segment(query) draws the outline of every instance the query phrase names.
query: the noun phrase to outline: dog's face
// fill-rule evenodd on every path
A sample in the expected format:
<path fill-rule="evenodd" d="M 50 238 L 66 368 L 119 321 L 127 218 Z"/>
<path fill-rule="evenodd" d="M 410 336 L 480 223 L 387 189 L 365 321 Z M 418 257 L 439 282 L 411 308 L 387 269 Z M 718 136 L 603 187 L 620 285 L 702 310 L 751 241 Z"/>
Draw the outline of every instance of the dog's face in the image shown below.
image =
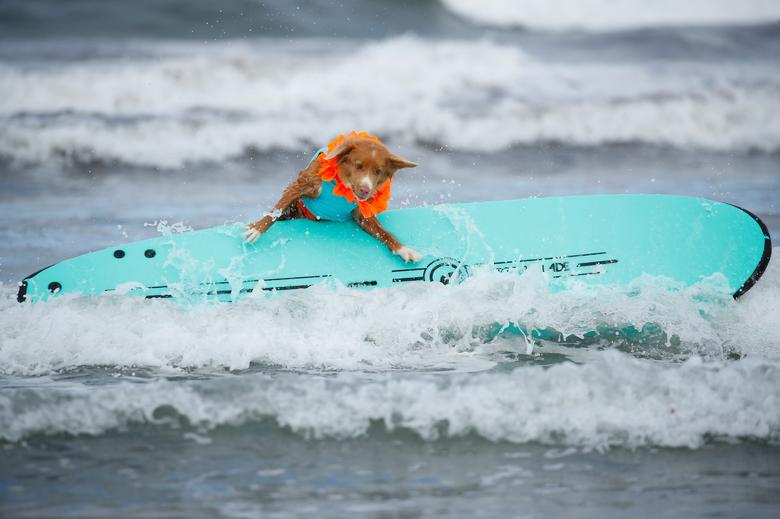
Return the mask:
<path fill-rule="evenodd" d="M 327 157 L 328 159 L 337 158 L 339 166 L 339 176 L 346 186 L 350 188 L 358 200 L 363 201 L 371 199 L 379 188 L 392 178 L 398 169 L 416 167 L 415 163 L 403 159 L 389 152 L 385 146 L 375 141 L 365 138 L 347 138 L 334 149 Z"/>

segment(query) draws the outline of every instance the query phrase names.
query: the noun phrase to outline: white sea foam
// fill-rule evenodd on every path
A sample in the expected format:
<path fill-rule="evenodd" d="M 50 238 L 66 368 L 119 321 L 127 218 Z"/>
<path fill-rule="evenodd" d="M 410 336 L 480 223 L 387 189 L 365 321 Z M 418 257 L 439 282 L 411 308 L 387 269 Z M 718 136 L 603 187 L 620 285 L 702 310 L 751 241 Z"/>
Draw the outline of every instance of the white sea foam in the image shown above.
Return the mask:
<path fill-rule="evenodd" d="M 774 262 L 757 286 L 738 302 L 714 292 L 708 282 L 678 291 L 655 279 L 641 279 L 627 288 L 575 286 L 564 292 L 549 292 L 543 274 L 529 270 L 525 275 L 481 274 L 459 285 L 424 284 L 366 291 L 321 286 L 269 299 L 246 300 L 232 305 L 210 305 L 186 310 L 169 301 L 123 296 L 88 298 L 61 297 L 44 304 L 17 304 L 11 287 L 4 287 L 0 311 L 0 374 L 41 375 L 63 370 L 97 366 L 169 369 L 193 368 L 242 370 L 254 363 L 297 369 L 380 371 L 399 369 L 482 369 L 492 366 L 496 326 L 519 324 L 540 329 L 551 327 L 567 335 L 582 335 L 602 325 L 612 328 L 658 326 L 668 337 L 633 346 L 637 355 L 670 360 L 698 354 L 719 359 L 730 352 L 780 361 L 780 330 L 772 316 L 780 312 L 780 262 Z M 526 344 L 512 335 L 498 346 L 525 355 Z"/>
<path fill-rule="evenodd" d="M 4 376 L 0 400 L 0 439 L 18 441 L 37 434 L 101 434 L 138 424 L 190 426 L 205 443 L 212 428 L 267 422 L 311 438 L 352 438 L 369 434 L 373 425 L 412 432 L 429 441 L 473 434 L 492 441 L 536 442 L 599 449 L 615 446 L 697 447 L 712 439 L 730 441 L 744 438 L 780 442 L 780 332 L 772 317 L 780 308 L 780 264 L 774 262 L 758 284 L 739 302 L 715 295 L 708 283 L 675 291 L 657 280 L 644 279 L 625 289 L 572 287 L 568 292 L 549 292 L 540 273 L 518 276 L 480 274 L 460 285 L 443 286 L 436 284 L 363 291 L 318 287 L 276 298 L 183 310 L 172 303 L 131 297 L 63 298 L 35 305 L 15 303 L 9 286 L 0 290 L 0 371 Z M 532 327 L 552 326 L 567 333 L 584 333 L 602 322 L 614 327 L 652 323 L 679 337 L 683 344 L 637 345 L 632 355 L 591 347 L 566 348 L 545 344 L 537 352 L 563 353 L 583 363 L 560 363 L 547 369 L 530 365 L 481 373 L 507 357 L 525 354 L 525 343 L 513 336 L 493 340 L 478 330 L 491 323 L 521 322 Z M 86 385 L 49 373 L 80 368 L 92 373 L 100 365 L 117 375 L 118 382 Z M 224 374 L 224 368 L 247 369 L 252 361 L 306 372 Z M 173 372 L 176 380 L 124 378 L 138 368 L 157 377 Z M 740 361 L 722 361 L 724 349 L 744 354 Z M 188 378 L 180 368 L 201 368 L 196 377 Z"/>
<path fill-rule="evenodd" d="M 639 0 L 488 0 L 477 2 L 470 0 L 442 0 L 444 5 L 465 19 L 482 24 L 503 27 L 518 26 L 551 30 L 584 29 L 589 30 L 617 30 L 647 27 L 725 25 L 740 25 L 770 23 L 780 20 L 780 3 L 774 0 L 690 0 L 683 2 L 675 0 L 654 0 L 650 2 Z"/>
<path fill-rule="evenodd" d="M 437 143 L 461 150 L 494 151 L 525 143 L 556 141 L 586 146 L 629 141 L 718 150 L 780 150 L 780 78 L 774 68 L 757 64 L 719 63 L 717 67 L 684 63 L 559 63 L 533 58 L 515 46 L 490 42 L 435 42 L 408 36 L 320 53 L 273 51 L 265 44 L 226 43 L 207 47 L 157 45 L 151 57 L 59 63 L 39 69 L 11 62 L 0 64 L 0 154 L 22 162 L 43 162 L 57 158 L 121 162 L 174 169 L 190 162 L 219 161 L 240 156 L 251 149 L 308 150 L 330 140 L 336 133 L 362 127 L 393 141 Z"/>
<path fill-rule="evenodd" d="M 638 360 L 616 352 L 604 352 L 586 365 L 562 364 L 549 368 L 523 367 L 508 373 L 438 376 L 387 375 L 373 379 L 345 373 L 332 379 L 295 375 L 247 375 L 206 381 L 130 383 L 62 389 L 17 387 L 0 392 L 0 438 L 16 441 L 34 434 L 98 434 L 136 424 L 170 425 L 172 419 L 171 410 L 204 433 L 218 426 L 235 426 L 267 419 L 310 438 L 355 438 L 366 434 L 373 423 L 380 423 L 388 430 L 411 430 L 427 441 L 475 434 L 493 441 L 527 442 L 532 441 L 600 449 L 612 446 L 698 447 L 711 438 L 731 440 L 746 438 L 776 442 L 780 437 L 780 364 L 756 358 L 733 362 L 705 362 L 697 357 L 673 366 Z"/>

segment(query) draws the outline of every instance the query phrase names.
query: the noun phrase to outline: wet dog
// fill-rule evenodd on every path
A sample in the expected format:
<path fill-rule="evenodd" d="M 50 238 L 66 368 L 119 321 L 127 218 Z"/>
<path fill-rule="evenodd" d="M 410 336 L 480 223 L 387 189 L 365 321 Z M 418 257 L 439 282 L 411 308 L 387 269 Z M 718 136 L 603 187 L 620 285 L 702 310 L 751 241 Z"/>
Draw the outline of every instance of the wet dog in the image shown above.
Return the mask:
<path fill-rule="evenodd" d="M 255 242 L 275 221 L 299 218 L 308 218 L 314 220 L 343 221 L 354 220 L 362 229 L 385 244 L 393 254 L 400 256 L 406 262 L 418 262 L 422 256 L 411 248 L 403 245 L 381 225 L 375 216 L 386 210 L 394 175 L 399 169 L 415 167 L 416 164 L 392 154 L 378 139 L 363 132 L 359 133 L 352 132 L 346 136 L 340 136 L 318 152 L 309 164 L 285 190 L 270 214 L 247 226 L 243 236 L 249 244 Z"/>

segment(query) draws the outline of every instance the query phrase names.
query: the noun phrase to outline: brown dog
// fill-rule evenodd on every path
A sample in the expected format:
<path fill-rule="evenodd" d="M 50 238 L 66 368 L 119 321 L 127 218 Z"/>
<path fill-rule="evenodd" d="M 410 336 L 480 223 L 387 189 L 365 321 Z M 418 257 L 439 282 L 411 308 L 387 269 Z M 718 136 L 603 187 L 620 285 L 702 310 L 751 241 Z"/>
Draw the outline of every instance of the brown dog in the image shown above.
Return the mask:
<path fill-rule="evenodd" d="M 414 250 L 401 244 L 395 237 L 381 226 L 375 216 L 386 209 L 393 177 L 398 169 L 416 167 L 416 164 L 394 155 L 375 137 L 365 134 L 352 132 L 347 137 L 341 136 L 320 151 L 310 163 L 286 189 L 271 213 L 249 225 L 243 235 L 247 242 L 254 243 L 275 221 L 297 218 L 338 221 L 353 219 L 364 230 L 384 243 L 392 253 L 398 255 L 406 262 L 418 262 L 422 256 Z"/>

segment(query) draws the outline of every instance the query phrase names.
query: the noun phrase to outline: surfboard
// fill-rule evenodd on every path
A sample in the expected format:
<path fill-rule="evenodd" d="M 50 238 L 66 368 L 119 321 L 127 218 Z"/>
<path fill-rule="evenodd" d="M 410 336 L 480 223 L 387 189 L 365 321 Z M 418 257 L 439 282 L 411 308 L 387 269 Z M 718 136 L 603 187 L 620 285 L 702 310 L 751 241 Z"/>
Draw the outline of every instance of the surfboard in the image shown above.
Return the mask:
<path fill-rule="evenodd" d="M 36 302 L 67 294 L 85 295 L 124 294 L 155 298 L 175 298 L 188 302 L 232 302 L 251 295 L 274 295 L 329 282 L 359 289 L 389 287 L 425 282 L 458 283 L 483 268 L 515 275 L 534 268 L 545 272 L 554 289 L 563 289 L 573 280 L 592 285 L 624 285 L 643 275 L 667 277 L 687 286 L 714 275 L 723 275 L 725 289 L 737 298 L 753 286 L 766 268 L 771 254 L 771 241 L 766 226 L 752 213 L 730 204 L 698 198 L 658 195 L 602 195 L 540 198 L 431 206 L 388 211 L 379 216 L 380 222 L 402 242 L 425 255 L 419 263 L 407 264 L 351 222 L 342 223 L 299 220 L 277 222 L 254 245 L 242 242 L 242 223 L 164 236 L 100 250 L 62 261 L 30 275 L 19 284 L 18 300 Z"/>

